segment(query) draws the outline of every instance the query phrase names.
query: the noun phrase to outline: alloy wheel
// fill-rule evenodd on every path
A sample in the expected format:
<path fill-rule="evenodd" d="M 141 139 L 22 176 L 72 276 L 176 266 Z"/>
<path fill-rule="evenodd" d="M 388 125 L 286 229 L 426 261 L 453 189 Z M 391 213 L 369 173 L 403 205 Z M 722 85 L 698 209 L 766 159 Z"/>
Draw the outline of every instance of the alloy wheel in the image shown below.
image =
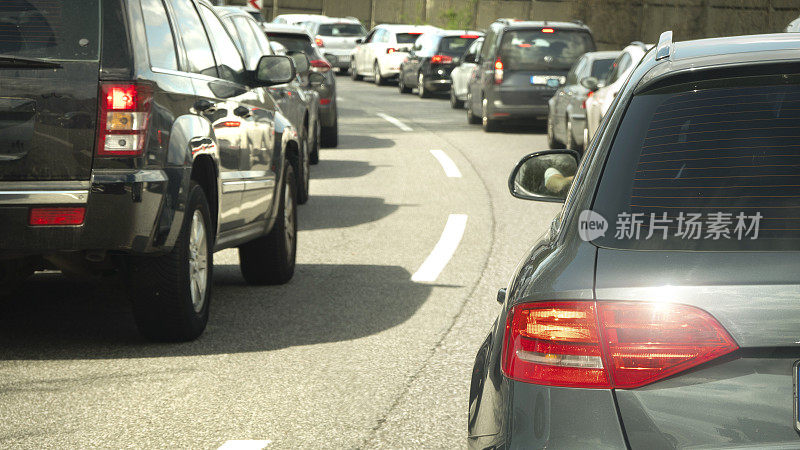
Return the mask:
<path fill-rule="evenodd" d="M 199 210 L 195 210 L 190 227 L 189 246 L 189 278 L 193 309 L 198 313 L 202 310 L 205 300 L 208 281 L 208 246 L 206 228 L 202 214 Z"/>

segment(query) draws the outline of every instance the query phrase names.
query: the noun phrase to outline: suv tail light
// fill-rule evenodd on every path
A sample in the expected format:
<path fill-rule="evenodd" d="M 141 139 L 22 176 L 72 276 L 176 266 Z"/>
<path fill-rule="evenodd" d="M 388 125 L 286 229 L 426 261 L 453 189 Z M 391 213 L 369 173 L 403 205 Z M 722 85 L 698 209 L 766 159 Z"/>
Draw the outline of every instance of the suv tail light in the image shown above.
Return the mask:
<path fill-rule="evenodd" d="M 386 52 L 387 54 L 391 54 L 397 52 L 398 50 L 399 49 L 391 48 L 392 47 L 388 48 L 387 47 Z"/>
<path fill-rule="evenodd" d="M 80 225 L 84 222 L 86 207 L 57 207 L 53 208 L 49 207 L 44 208 L 31 208 L 29 218 L 29 225 L 36 226 L 55 226 Z"/>
<path fill-rule="evenodd" d="M 592 97 L 594 93 L 594 91 L 589 91 L 587 94 L 586 98 L 582 103 L 582 109 L 586 109 L 587 107 L 586 103 L 588 99 Z"/>
<path fill-rule="evenodd" d="M 324 43 L 321 37 L 320 36 L 316 36 L 315 38 L 315 42 L 316 46 L 321 48 L 324 47 Z"/>
<path fill-rule="evenodd" d="M 504 66 L 502 60 L 498 57 L 495 62 L 494 67 L 494 80 L 495 84 L 500 84 L 503 82 L 504 72 Z"/>
<path fill-rule="evenodd" d="M 440 55 L 438 54 L 431 57 L 431 64 L 449 64 L 453 61 L 452 57 L 445 55 Z"/>
<path fill-rule="evenodd" d="M 131 83 L 127 84 L 111 83 L 103 83 L 100 88 L 97 151 L 97 156 L 136 156 L 141 155 L 144 149 L 146 136 L 151 114 L 152 88 L 148 85 Z"/>
<path fill-rule="evenodd" d="M 514 380 L 545 385 L 588 388 L 636 388 L 670 376 L 714 359 L 738 349 L 737 345 L 723 327 L 709 314 L 692 306 L 664 303 L 632 302 L 543 302 L 518 305 L 511 310 L 507 321 L 502 360 L 503 374 Z"/>
<path fill-rule="evenodd" d="M 330 71 L 332 67 L 327 61 L 323 60 L 311 60 L 310 63 L 311 71 L 320 73 L 324 73 Z"/>

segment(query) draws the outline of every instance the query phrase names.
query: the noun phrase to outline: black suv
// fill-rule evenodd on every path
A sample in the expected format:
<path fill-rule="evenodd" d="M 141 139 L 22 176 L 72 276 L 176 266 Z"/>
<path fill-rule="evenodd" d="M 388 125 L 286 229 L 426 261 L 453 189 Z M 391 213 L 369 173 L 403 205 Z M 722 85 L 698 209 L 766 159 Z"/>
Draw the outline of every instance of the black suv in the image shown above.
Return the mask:
<path fill-rule="evenodd" d="M 482 123 L 485 131 L 496 131 L 500 120 L 532 118 L 546 121 L 548 113 L 548 101 L 565 81 L 567 73 L 580 56 L 587 52 L 595 51 L 596 46 L 589 28 L 578 22 L 518 21 L 506 19 L 500 19 L 491 25 L 484 42 L 481 53 L 477 58 L 478 69 L 475 77 L 470 80 L 466 104 L 468 121 L 473 124 Z"/>
<path fill-rule="evenodd" d="M 299 157 L 299 136 L 272 101 L 266 87 L 291 81 L 296 74 L 292 60 L 282 56 L 263 56 L 255 70 L 247 71 L 234 42 L 206 0 L 29 0 L 0 3 L 0 235 L 0 279 L 5 289 L 39 269 L 59 269 L 66 273 L 93 274 L 120 271 L 129 281 L 135 319 L 142 334 L 153 340 L 176 341 L 193 339 L 202 333 L 208 320 L 214 251 L 239 246 L 243 278 L 254 284 L 284 283 L 293 276 L 296 246 L 296 181 Z"/>
<path fill-rule="evenodd" d="M 428 98 L 434 93 L 450 91 L 451 83 L 450 74 L 460 61 L 461 57 L 475 40 L 483 36 L 481 32 L 469 31 L 435 30 L 421 35 L 416 41 L 410 52 L 401 65 L 398 83 L 400 93 L 411 93 L 412 87 L 416 87 L 421 98 Z"/>

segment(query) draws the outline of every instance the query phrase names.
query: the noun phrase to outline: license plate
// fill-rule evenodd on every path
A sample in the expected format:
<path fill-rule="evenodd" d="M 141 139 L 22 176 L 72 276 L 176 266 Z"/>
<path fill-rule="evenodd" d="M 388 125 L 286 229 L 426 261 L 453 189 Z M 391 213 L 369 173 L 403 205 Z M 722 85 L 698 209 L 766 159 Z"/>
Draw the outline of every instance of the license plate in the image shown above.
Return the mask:
<path fill-rule="evenodd" d="M 560 81 L 559 77 L 547 76 L 538 75 L 534 75 L 530 77 L 530 83 L 533 85 L 542 85 L 546 86 L 550 88 L 558 88 L 560 85 Z"/>
<path fill-rule="evenodd" d="M 792 372 L 793 374 L 793 404 L 794 418 L 793 422 L 796 430 L 800 432 L 800 398 L 798 394 L 800 391 L 800 360 L 794 363 Z"/>

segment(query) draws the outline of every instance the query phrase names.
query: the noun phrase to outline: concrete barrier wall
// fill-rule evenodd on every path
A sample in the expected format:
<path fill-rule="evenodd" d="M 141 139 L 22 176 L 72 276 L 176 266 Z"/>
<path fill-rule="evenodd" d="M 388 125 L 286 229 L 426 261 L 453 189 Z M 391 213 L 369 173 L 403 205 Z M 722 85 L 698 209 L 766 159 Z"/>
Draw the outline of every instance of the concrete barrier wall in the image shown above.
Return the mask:
<path fill-rule="evenodd" d="M 383 23 L 425 23 L 448 28 L 485 28 L 497 18 L 502 17 L 541 20 L 581 20 L 593 29 L 599 48 L 619 48 L 635 40 L 654 43 L 662 31 L 670 29 L 674 31 L 676 40 L 682 40 L 731 35 L 754 34 L 782 31 L 790 21 L 800 16 L 800 0 L 279 0 L 278 13 L 307 13 L 324 14 L 335 17 L 353 16 L 359 18 L 367 27 Z M 266 18 L 272 18 L 272 0 L 264 0 Z M 229 4 L 244 3 L 244 0 L 228 0 Z"/>

